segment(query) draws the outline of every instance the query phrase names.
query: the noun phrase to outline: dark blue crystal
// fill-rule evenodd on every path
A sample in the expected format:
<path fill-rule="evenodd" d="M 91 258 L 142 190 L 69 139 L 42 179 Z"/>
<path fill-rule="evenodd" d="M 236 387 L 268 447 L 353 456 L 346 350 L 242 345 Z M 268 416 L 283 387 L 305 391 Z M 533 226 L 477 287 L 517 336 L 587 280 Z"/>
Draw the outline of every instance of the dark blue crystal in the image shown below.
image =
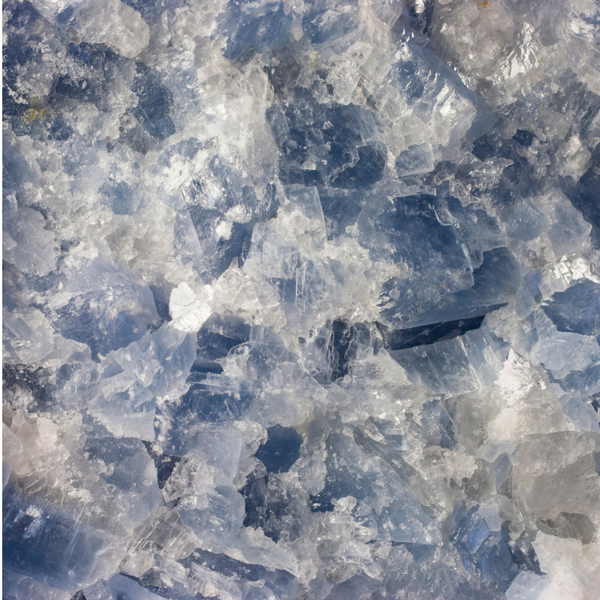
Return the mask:
<path fill-rule="evenodd" d="M 170 116 L 170 110 L 173 103 L 172 94 L 168 88 L 160 83 L 160 77 L 144 64 L 139 61 L 136 65 L 137 75 L 133 83 L 132 90 L 138 97 L 138 106 L 134 109 L 133 114 L 146 130 L 155 138 L 162 140 L 175 133 L 175 126 Z"/>
<path fill-rule="evenodd" d="M 454 514 L 450 539 L 459 552 L 466 569 L 483 580 L 487 584 L 493 586 L 505 592 L 519 572 L 517 565 L 513 561 L 508 545 L 500 532 L 491 531 L 485 520 L 478 513 L 479 505 L 465 511 L 463 507 L 457 507 Z"/>
<path fill-rule="evenodd" d="M 255 455 L 265 466 L 268 472 L 280 473 L 288 471 L 298 459 L 300 455 L 300 448 L 302 444 L 302 436 L 297 433 L 293 428 L 276 425 L 267 429 L 268 439 L 260 446 Z"/>
<path fill-rule="evenodd" d="M 600 331 L 600 285 L 587 279 L 573 283 L 565 292 L 558 292 L 553 295 L 550 301 L 541 307 L 559 331 L 569 332 L 584 335 L 596 336 Z"/>
<path fill-rule="evenodd" d="M 106 545 L 106 541 L 97 533 L 75 520 L 62 516 L 59 511 L 54 512 L 49 508 L 37 506 L 17 496 L 14 490 L 5 490 L 3 497 L 4 516 L 3 527 L 3 569 L 32 577 L 39 581 L 60 589 L 72 588 L 90 576 L 95 566 L 98 555 Z"/>

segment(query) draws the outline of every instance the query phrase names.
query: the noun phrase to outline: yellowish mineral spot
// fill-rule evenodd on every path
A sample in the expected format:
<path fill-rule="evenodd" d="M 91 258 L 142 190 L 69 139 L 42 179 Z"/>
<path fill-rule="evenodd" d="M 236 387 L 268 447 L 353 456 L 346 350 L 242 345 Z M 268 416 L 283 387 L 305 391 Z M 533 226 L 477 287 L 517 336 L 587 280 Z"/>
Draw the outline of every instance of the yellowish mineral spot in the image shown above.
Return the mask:
<path fill-rule="evenodd" d="M 30 107 L 25 112 L 23 116 L 23 120 L 26 125 L 28 125 L 32 123 L 39 117 L 43 119 L 47 116 L 48 112 L 48 108 L 43 106 L 41 99 L 37 97 L 32 97 L 29 103 Z"/>

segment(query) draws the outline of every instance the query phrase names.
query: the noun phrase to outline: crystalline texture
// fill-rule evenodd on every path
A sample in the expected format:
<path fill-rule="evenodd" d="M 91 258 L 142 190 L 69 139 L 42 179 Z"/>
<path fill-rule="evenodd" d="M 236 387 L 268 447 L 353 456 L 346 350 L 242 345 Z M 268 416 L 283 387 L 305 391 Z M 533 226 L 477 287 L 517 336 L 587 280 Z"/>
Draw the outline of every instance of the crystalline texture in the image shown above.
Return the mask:
<path fill-rule="evenodd" d="M 7 600 L 546 600 L 595 600 L 599 580 L 600 410 L 600 8 L 590 0 L 252 0 L 9 0 L 3 4 L 3 597 Z"/>

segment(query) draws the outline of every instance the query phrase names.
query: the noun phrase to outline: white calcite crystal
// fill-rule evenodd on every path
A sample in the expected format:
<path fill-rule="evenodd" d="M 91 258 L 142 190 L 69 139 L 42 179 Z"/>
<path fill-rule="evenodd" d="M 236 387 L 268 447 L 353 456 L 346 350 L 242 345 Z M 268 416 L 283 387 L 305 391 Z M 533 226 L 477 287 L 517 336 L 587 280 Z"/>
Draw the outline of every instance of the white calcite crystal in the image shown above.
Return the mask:
<path fill-rule="evenodd" d="M 211 311 L 210 307 L 205 303 L 201 303 L 196 295 L 186 282 L 182 282 L 170 292 L 169 311 L 172 321 L 173 327 L 181 331 L 190 332 L 197 332 L 210 315 Z M 208 291 L 212 291 L 211 287 Z"/>
<path fill-rule="evenodd" d="M 600 571 L 600 7 L 590 0 L 6 0 L 3 11 L 3 600 L 598 600 Z"/>

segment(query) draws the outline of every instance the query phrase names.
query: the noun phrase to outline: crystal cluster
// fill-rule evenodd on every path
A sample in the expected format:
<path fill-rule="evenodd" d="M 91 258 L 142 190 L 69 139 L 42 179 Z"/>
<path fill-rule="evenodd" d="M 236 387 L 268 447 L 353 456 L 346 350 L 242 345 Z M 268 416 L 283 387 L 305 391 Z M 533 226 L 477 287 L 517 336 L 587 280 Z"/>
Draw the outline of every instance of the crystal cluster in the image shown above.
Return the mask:
<path fill-rule="evenodd" d="M 3 599 L 21 600 L 597 600 L 600 579 L 600 4 L 589 0 L 7 0 L 3 7 L 3 445 Z"/>

